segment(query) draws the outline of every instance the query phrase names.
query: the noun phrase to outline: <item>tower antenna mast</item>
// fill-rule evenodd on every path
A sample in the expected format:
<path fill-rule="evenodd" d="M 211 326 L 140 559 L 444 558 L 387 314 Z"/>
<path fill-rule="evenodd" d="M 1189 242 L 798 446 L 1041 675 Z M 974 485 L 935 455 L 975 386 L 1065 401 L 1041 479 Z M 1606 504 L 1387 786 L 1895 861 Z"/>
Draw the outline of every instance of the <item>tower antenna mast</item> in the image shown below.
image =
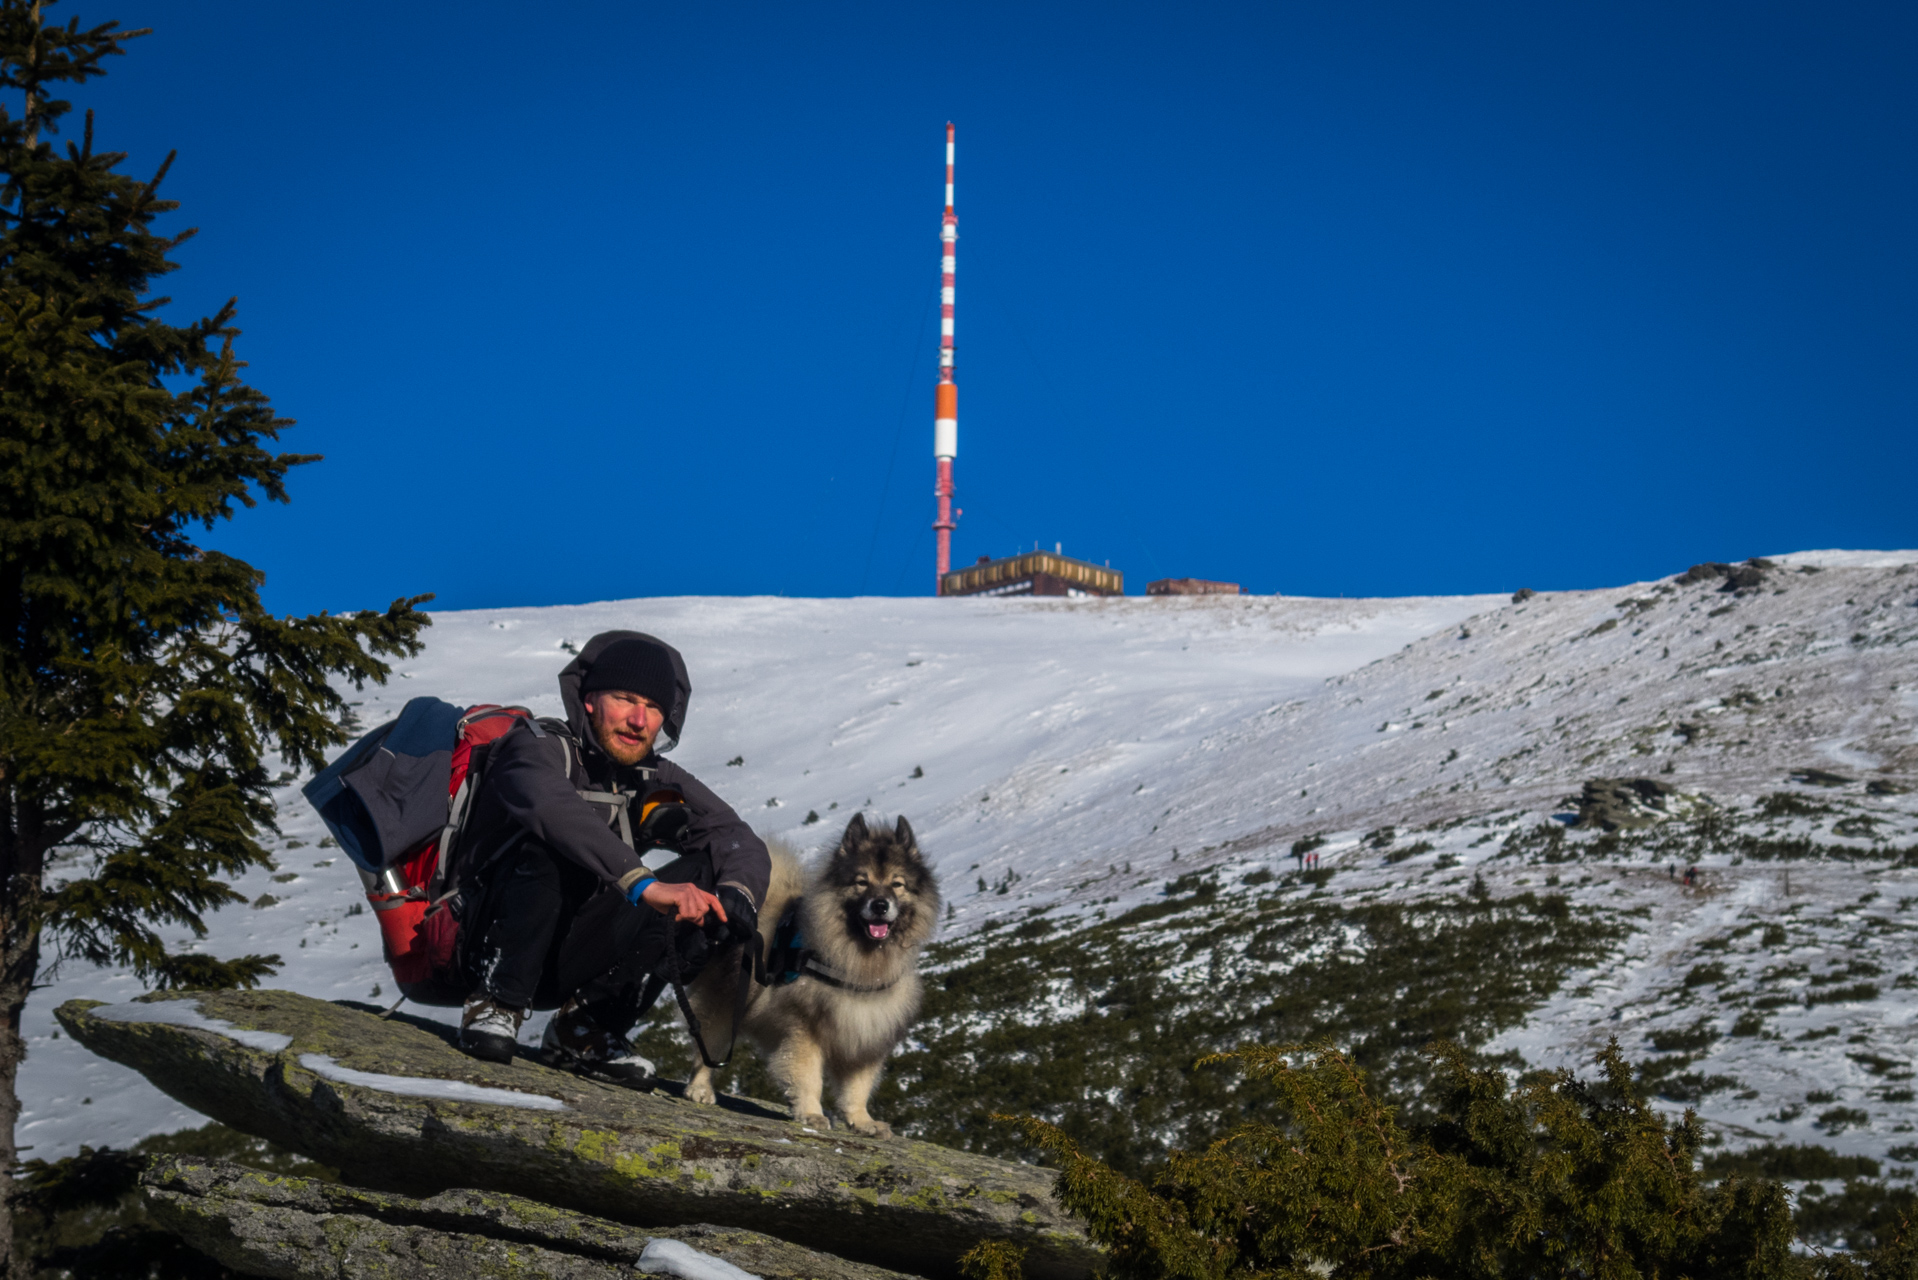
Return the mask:
<path fill-rule="evenodd" d="M 949 121 L 946 128 L 946 162 L 945 203 L 941 235 L 941 328 L 938 383 L 936 389 L 935 439 L 937 517 L 933 525 L 936 536 L 936 571 L 935 594 L 942 594 L 944 577 L 951 571 L 951 534 L 956 526 L 952 504 L 954 491 L 953 468 L 957 442 L 956 386 L 954 382 L 954 330 L 957 221 L 954 209 L 954 125 Z"/>

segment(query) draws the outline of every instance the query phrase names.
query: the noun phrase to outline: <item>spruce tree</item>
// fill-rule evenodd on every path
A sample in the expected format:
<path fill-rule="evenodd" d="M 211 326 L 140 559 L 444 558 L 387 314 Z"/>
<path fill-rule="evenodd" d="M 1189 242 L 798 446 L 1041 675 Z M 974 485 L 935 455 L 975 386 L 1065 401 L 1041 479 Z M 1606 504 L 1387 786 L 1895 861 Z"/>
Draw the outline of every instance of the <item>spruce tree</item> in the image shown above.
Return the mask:
<path fill-rule="evenodd" d="M 280 762 L 318 768 L 324 749 L 341 741 L 342 696 L 331 683 L 385 679 L 384 657 L 417 653 L 425 595 L 349 616 L 272 617 L 260 604 L 261 572 L 192 540 L 261 498 L 284 503 L 288 470 L 317 459 L 270 449 L 288 422 L 242 379 L 232 301 L 211 316 L 177 325 L 159 317 L 169 300 L 150 291 L 191 231 L 160 235 L 152 224 L 177 206 L 157 194 L 172 156 L 148 182 L 117 172 L 125 155 L 95 149 L 91 110 L 78 140 L 51 141 L 72 108 L 49 91 L 89 80 L 139 32 L 45 22 L 41 2 L 0 0 L 0 415 L 0 1011 L 0 1264 L 17 1274 L 10 1207 L 22 1009 L 40 972 L 44 945 L 86 962 L 126 965 L 155 986 L 254 985 L 279 958 L 168 954 L 158 928 L 181 924 L 203 935 L 203 913 L 240 898 L 222 879 L 267 862 Z"/>

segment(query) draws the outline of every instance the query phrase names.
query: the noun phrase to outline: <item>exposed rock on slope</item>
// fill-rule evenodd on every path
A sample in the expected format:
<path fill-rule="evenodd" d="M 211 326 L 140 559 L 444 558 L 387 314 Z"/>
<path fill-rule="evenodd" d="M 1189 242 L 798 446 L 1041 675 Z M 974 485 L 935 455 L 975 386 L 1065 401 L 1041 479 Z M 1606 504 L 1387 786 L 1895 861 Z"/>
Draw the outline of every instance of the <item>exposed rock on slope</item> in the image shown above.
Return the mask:
<path fill-rule="evenodd" d="M 930 1276 L 952 1274 L 957 1257 L 982 1238 L 1006 1238 L 1028 1246 L 1027 1272 L 1044 1280 L 1084 1276 L 1098 1256 L 1052 1198 L 1046 1171 L 905 1140 L 871 1140 L 849 1133 L 815 1135 L 752 1103 L 716 1109 L 588 1082 L 523 1059 L 501 1067 L 460 1055 L 441 1026 L 380 1018 L 292 993 L 226 991 L 147 1003 L 134 1009 L 75 1000 L 57 1010 L 63 1026 L 88 1049 L 140 1071 L 169 1095 L 205 1114 L 342 1170 L 349 1182 L 421 1196 L 463 1186 L 514 1194 L 635 1225 L 705 1222 L 760 1230 L 841 1256 Z"/>
<path fill-rule="evenodd" d="M 679 1240 L 767 1280 L 902 1280 L 897 1273 L 815 1252 L 755 1232 L 709 1225 L 641 1230 L 500 1193 L 453 1190 L 422 1200 L 299 1178 L 272 1176 L 232 1164 L 171 1157 L 156 1161 L 141 1181 L 154 1218 L 197 1250 L 242 1273 L 282 1280 L 327 1280 L 376 1275 L 388 1280 L 454 1276 L 476 1280 L 628 1280 L 650 1238 Z"/>
<path fill-rule="evenodd" d="M 1674 794 L 1675 788 L 1656 779 L 1635 778 L 1631 779 L 1595 779 L 1584 782 L 1578 806 L 1578 826 L 1609 831 L 1650 827 L 1668 812 L 1668 798 Z"/>

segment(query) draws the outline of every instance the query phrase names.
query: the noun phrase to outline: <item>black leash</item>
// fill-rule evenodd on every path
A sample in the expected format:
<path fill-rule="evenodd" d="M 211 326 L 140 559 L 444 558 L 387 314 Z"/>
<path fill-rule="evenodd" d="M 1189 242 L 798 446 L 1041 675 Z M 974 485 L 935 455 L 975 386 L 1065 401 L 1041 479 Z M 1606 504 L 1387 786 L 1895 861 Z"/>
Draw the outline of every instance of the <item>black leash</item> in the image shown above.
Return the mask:
<path fill-rule="evenodd" d="M 685 991 L 687 981 L 676 940 L 678 929 L 691 926 L 675 921 L 669 932 L 666 956 L 670 979 L 656 972 L 648 979 L 640 1007 L 649 1009 L 669 982 L 703 1064 L 714 1071 L 726 1067 L 737 1047 L 739 1029 L 755 982 L 766 987 L 788 971 L 838 989 L 865 994 L 877 994 L 891 989 L 899 979 L 880 985 L 860 984 L 839 976 L 820 963 L 811 951 L 797 945 L 790 913 L 776 933 L 773 959 L 780 961 L 776 969 L 763 952 L 763 940 L 755 929 L 749 940 L 740 944 L 739 979 L 733 1012 L 732 1037 L 725 1056 L 715 1062 L 704 1038 L 702 1026 Z"/>
<path fill-rule="evenodd" d="M 703 1063 L 708 1069 L 719 1070 L 728 1064 L 737 1046 L 739 1030 L 754 980 L 763 967 L 759 937 L 756 930 L 748 943 L 741 943 L 740 974 L 733 1013 L 732 1034 L 725 1057 L 715 1062 L 703 1037 L 700 1021 L 694 1012 L 685 989 L 685 977 L 679 951 L 670 932 L 668 942 L 668 965 L 671 971 L 671 984 L 675 997 Z M 656 977 L 648 983 L 651 997 L 657 999 Z"/>

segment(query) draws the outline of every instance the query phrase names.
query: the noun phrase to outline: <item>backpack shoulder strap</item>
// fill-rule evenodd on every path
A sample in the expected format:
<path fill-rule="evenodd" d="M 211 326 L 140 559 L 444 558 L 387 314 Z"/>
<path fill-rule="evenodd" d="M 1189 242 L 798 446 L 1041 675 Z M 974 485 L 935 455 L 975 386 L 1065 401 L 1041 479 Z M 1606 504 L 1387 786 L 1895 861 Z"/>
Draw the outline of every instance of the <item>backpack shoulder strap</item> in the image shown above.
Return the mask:
<path fill-rule="evenodd" d="M 438 846 L 440 853 L 427 892 L 435 902 L 447 894 L 447 887 L 455 883 L 454 866 L 464 828 L 479 788 L 483 784 L 493 747 L 507 735 L 502 735 L 474 743 L 468 749 L 467 770 L 459 786 L 449 801 L 448 819 L 442 831 Z M 553 736 L 529 713 L 517 717 L 537 738 Z M 487 713 L 505 713 L 524 712 L 524 707 L 487 708 Z M 462 730 L 468 721 L 483 713 L 471 713 L 460 722 Z"/>
<path fill-rule="evenodd" d="M 616 781 L 614 790 L 608 791 L 589 787 L 575 787 L 580 798 L 592 804 L 603 804 L 613 807 L 621 840 L 628 848 L 637 850 L 633 824 L 633 807 L 642 800 L 643 792 L 619 789 Z M 584 761 L 580 746 L 569 725 L 556 720 L 548 719 L 535 724 L 544 726 L 550 736 L 557 738 L 563 746 L 567 776 L 570 781 L 576 770 L 584 774 Z M 642 769 L 642 780 L 650 782 L 658 775 L 655 769 Z"/>

